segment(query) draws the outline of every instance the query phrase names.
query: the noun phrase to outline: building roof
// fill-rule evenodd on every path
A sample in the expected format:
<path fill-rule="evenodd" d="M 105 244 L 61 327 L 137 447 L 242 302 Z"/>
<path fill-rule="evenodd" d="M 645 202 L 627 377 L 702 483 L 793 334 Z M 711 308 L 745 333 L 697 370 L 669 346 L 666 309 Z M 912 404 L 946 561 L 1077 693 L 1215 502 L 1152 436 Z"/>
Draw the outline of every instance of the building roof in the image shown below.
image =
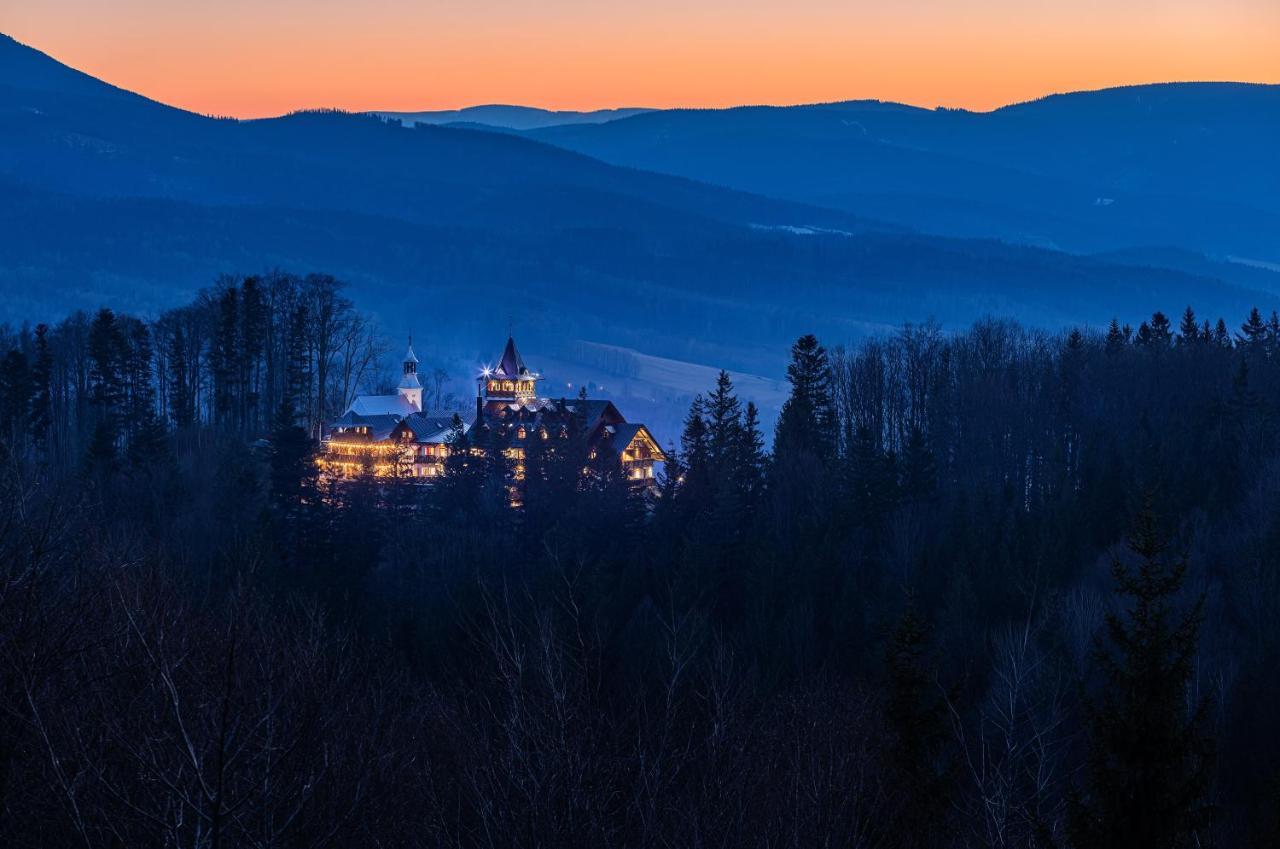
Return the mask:
<path fill-rule="evenodd" d="M 418 363 L 419 361 L 415 355 L 412 346 L 412 338 L 410 335 L 407 352 L 404 359 L 404 363 Z"/>
<path fill-rule="evenodd" d="M 536 377 L 525 364 L 515 345 L 513 337 L 509 337 L 499 363 L 493 372 L 494 376 L 507 378 L 530 377 Z"/>
<path fill-rule="evenodd" d="M 402 417 L 394 414 L 360 414 L 349 410 L 331 424 L 331 431 L 344 430 L 360 427 L 367 428 L 368 438 L 372 441 L 380 441 L 389 438 L 397 424 L 401 421 Z"/>
<path fill-rule="evenodd" d="M 381 415 L 395 415 L 402 418 L 417 411 L 402 394 L 398 394 L 392 395 L 360 395 L 355 398 L 347 411 L 361 416 Z"/>
<path fill-rule="evenodd" d="M 453 422 L 456 414 L 451 412 L 434 412 L 432 413 L 414 413 L 404 419 L 401 424 L 401 434 L 406 430 L 411 434 L 414 442 L 426 444 L 441 444 L 449 442 L 452 435 Z M 463 427 L 465 433 L 467 426 L 464 422 Z"/>

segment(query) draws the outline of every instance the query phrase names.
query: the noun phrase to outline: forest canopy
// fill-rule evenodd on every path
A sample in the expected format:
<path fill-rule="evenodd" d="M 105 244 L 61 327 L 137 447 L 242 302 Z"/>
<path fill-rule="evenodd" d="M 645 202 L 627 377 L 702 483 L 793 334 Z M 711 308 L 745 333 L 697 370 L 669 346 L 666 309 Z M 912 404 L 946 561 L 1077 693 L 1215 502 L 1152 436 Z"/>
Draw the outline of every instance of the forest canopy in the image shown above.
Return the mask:
<path fill-rule="evenodd" d="M 1280 320 L 1257 310 L 1233 322 L 1157 313 L 1133 326 L 1046 333 L 993 317 L 954 334 L 928 323 L 843 348 L 805 335 L 790 350 L 789 397 L 772 433 L 725 373 L 693 402 L 656 488 L 636 489 L 612 462 L 587 458 L 580 432 L 530 455 L 517 507 L 502 446 L 474 438 L 435 485 L 368 476 L 326 481 L 313 463 L 321 423 L 378 376 L 378 335 L 333 276 L 278 274 L 222 280 L 192 304 L 147 321 L 109 309 L 0 334 L 0 845 L 13 846 L 787 846 L 988 847 L 1271 846 L 1280 838 L 1280 684 Z"/>

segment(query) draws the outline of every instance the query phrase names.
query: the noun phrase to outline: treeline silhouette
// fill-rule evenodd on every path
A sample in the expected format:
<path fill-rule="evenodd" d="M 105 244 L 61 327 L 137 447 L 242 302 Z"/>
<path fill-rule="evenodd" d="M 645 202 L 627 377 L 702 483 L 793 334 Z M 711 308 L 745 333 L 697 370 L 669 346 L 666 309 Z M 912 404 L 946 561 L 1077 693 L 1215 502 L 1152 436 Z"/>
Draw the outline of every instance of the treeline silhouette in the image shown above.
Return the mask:
<path fill-rule="evenodd" d="M 0 373 L 0 844 L 8 846 L 682 846 L 1083 847 L 1273 846 L 1280 837 L 1280 683 L 1280 322 L 1255 310 L 1236 330 L 1186 314 L 1177 329 L 1160 312 L 1135 329 L 1047 334 L 994 318 L 952 335 L 930 324 L 832 351 L 806 335 L 791 348 L 790 395 L 768 445 L 754 407 L 738 398 L 727 374 L 694 402 L 656 490 L 632 488 L 613 459 L 591 455 L 579 420 L 560 438 L 532 442 L 513 507 L 514 472 L 498 433 L 460 431 L 443 479 L 433 487 L 366 475 L 339 484 L 319 478 L 313 458 L 316 422 L 373 375 L 372 332 L 331 277 L 224 279 L 194 304 L 149 323 L 108 311 L 5 335 Z"/>

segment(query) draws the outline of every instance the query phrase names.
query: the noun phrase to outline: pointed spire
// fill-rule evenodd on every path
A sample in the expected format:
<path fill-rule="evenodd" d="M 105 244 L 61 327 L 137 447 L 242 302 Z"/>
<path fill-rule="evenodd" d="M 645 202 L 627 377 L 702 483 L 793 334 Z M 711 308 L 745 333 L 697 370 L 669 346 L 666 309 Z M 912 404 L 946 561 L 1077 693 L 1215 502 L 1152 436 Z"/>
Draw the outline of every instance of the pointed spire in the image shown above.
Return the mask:
<path fill-rule="evenodd" d="M 418 363 L 418 360 L 414 353 L 412 346 L 412 336 L 411 333 L 408 337 L 408 348 L 404 360 L 405 364 L 412 363 Z"/>
<path fill-rule="evenodd" d="M 505 377 L 517 377 L 530 374 L 515 345 L 513 337 L 509 336 L 507 343 L 500 361 L 495 371 Z"/>

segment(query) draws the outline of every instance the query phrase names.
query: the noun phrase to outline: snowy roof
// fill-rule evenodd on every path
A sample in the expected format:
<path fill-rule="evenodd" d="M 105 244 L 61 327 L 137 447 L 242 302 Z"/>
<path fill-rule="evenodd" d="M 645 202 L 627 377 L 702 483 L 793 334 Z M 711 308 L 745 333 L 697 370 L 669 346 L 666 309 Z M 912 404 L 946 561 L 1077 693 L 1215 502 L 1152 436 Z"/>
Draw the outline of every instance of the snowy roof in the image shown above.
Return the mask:
<path fill-rule="evenodd" d="M 412 346 L 412 339 L 410 336 L 409 345 L 404 360 L 405 363 L 417 363 L 419 362 L 414 353 Z"/>
<path fill-rule="evenodd" d="M 356 397 L 347 411 L 361 416 L 379 415 L 395 415 L 402 418 L 417 411 L 402 394 L 392 395 L 361 395 Z"/>
<path fill-rule="evenodd" d="M 402 423 L 402 431 L 406 429 L 412 433 L 413 440 L 418 443 L 425 443 L 442 444 L 450 441 L 455 413 L 436 413 L 415 413 L 405 418 Z M 467 426 L 464 422 L 463 427 L 465 433 Z"/>
<path fill-rule="evenodd" d="M 387 439 L 402 418 L 396 414 L 384 414 L 362 415 L 349 410 L 331 424 L 331 431 L 335 433 L 361 427 L 371 441 L 379 441 Z"/>

